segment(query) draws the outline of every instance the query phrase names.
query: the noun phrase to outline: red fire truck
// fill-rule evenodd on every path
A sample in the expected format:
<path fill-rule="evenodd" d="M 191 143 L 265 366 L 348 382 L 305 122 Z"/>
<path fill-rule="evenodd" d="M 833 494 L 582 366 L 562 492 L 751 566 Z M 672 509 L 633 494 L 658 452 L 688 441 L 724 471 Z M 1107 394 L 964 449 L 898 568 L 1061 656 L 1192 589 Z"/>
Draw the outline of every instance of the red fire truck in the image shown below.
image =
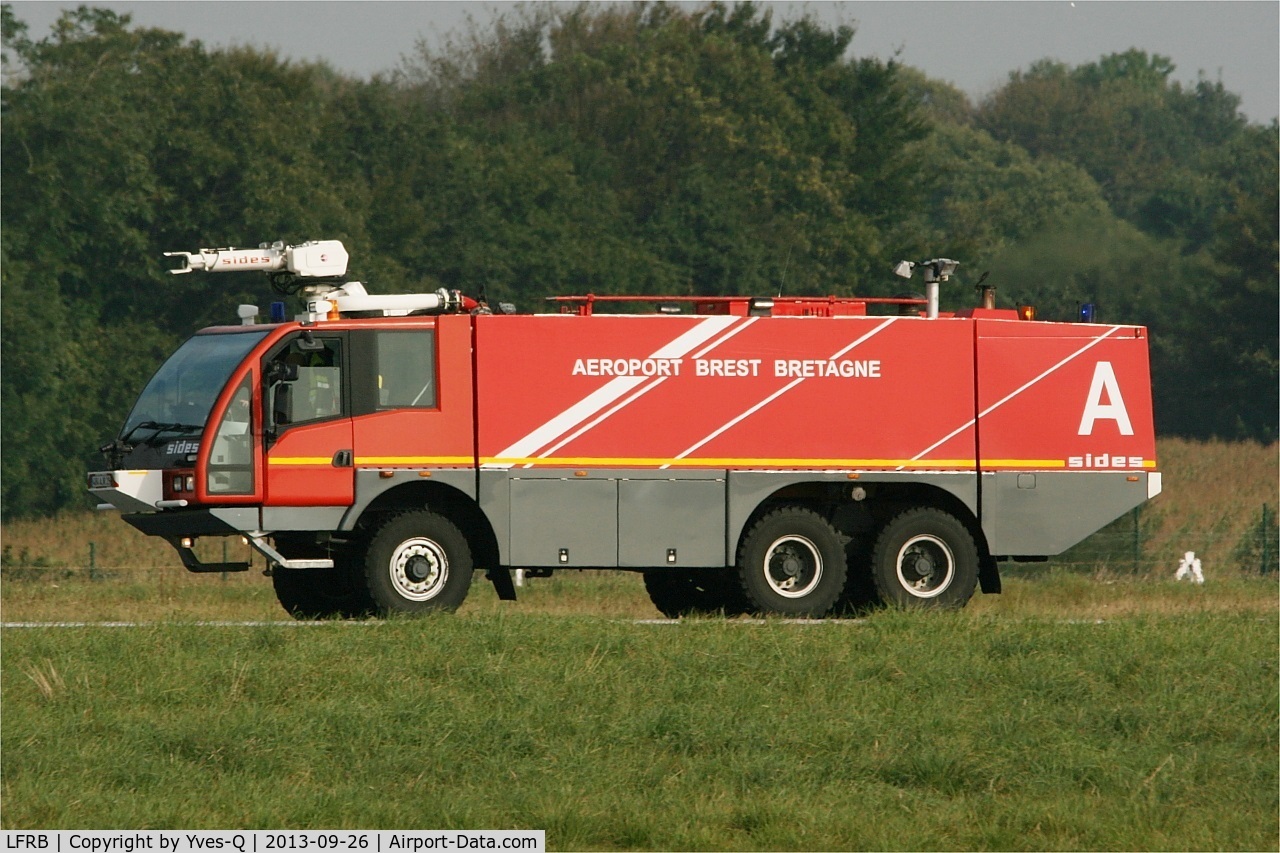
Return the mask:
<path fill-rule="evenodd" d="M 510 570 L 613 569 L 641 572 L 656 607 L 671 616 L 698 611 L 757 612 L 818 617 L 876 600 L 906 606 L 962 607 L 976 589 L 999 592 L 999 562 L 1042 559 L 1064 550 L 1159 492 L 1145 327 L 1036 321 L 1032 311 L 983 306 L 940 313 L 937 290 L 957 266 L 947 259 L 900 265 L 898 272 L 924 271 L 926 299 L 561 297 L 554 313 L 527 315 L 503 304 L 494 310 L 451 291 L 412 295 L 369 295 L 359 282 L 342 282 L 348 257 L 339 242 L 183 253 L 179 272 L 260 269 L 307 302 L 304 314 L 257 324 L 253 306 L 242 306 L 242 324 L 202 329 L 176 351 L 148 383 L 115 440 L 103 448 L 110 469 L 89 474 L 89 489 L 143 533 L 166 538 L 191 572 L 245 571 L 247 563 L 202 563 L 191 548 L 197 537 L 239 535 L 265 556 L 279 601 L 296 617 L 413 612 L 459 607 L 478 568 L 505 599 L 515 598 Z M 611 313 L 633 301 L 651 303 L 650 313 Z"/>

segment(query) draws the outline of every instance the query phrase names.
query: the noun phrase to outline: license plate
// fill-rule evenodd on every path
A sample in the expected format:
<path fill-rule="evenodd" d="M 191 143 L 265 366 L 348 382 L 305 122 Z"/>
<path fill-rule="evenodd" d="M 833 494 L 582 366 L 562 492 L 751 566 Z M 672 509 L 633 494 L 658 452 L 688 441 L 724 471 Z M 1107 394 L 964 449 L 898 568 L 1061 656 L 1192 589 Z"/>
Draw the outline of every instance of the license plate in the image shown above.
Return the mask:
<path fill-rule="evenodd" d="M 111 474 L 107 472 L 97 472 L 89 474 L 88 481 L 88 489 L 107 489 L 114 488 L 115 484 Z"/>

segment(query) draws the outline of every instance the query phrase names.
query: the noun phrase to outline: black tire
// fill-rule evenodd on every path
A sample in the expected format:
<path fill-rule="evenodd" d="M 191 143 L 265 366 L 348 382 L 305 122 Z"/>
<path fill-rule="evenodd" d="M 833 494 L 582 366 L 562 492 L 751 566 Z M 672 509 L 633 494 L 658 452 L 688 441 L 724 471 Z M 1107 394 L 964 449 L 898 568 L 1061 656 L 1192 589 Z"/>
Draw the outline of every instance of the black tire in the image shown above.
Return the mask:
<path fill-rule="evenodd" d="M 973 537 L 964 524 L 947 512 L 934 508 L 921 507 L 905 511 L 889 521 L 878 535 L 872 559 L 872 575 L 878 593 L 886 603 L 904 607 L 962 608 L 974 593 L 978 571 L 978 553 Z"/>
<path fill-rule="evenodd" d="M 736 616 L 748 611 L 749 604 L 743 595 L 735 571 L 727 569 L 654 569 L 643 572 L 645 586 L 651 600 L 660 612 L 669 618 L 677 618 L 690 615 L 720 614 Z"/>
<path fill-rule="evenodd" d="M 839 534 L 823 517 L 808 509 L 792 506 L 773 510 L 758 520 L 744 538 L 738 552 L 738 571 L 742 587 L 754 611 L 804 617 L 822 617 L 832 610 L 844 590 L 847 571 L 844 550 Z"/>
<path fill-rule="evenodd" d="M 883 603 L 872 576 L 872 561 L 873 541 L 869 535 L 854 537 L 845 547 L 847 574 L 845 587 L 833 611 L 836 615 L 856 617 L 865 616 L 883 607 Z"/>
<path fill-rule="evenodd" d="M 357 618 L 368 615 L 373 607 L 358 572 L 350 565 L 339 562 L 333 569 L 287 569 L 275 567 L 272 572 L 272 582 L 278 601 L 290 615 L 299 620 L 338 618 Z"/>
<path fill-rule="evenodd" d="M 365 583 L 376 612 L 384 616 L 396 614 L 419 614 L 434 611 L 453 611 L 464 602 L 471 584 L 474 566 L 468 542 L 455 524 L 444 516 L 428 511 L 412 511 L 393 516 L 376 529 L 369 541 L 363 563 Z"/>

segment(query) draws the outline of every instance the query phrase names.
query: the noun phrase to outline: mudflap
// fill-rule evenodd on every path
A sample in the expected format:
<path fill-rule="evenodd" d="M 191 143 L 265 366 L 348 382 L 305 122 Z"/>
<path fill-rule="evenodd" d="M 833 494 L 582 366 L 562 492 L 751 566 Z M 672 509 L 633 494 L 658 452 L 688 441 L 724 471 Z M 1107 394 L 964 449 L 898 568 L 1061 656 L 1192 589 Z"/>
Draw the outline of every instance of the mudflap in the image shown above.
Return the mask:
<path fill-rule="evenodd" d="M 978 578 L 981 591 L 985 594 L 1000 594 L 1002 590 L 1001 581 L 997 562 L 995 558 L 990 556 L 985 556 L 979 558 L 979 567 Z"/>
<path fill-rule="evenodd" d="M 493 585 L 499 599 L 503 601 L 513 601 L 517 600 L 515 588 L 510 570 L 506 568 L 492 568 L 487 570 L 485 576 Z"/>

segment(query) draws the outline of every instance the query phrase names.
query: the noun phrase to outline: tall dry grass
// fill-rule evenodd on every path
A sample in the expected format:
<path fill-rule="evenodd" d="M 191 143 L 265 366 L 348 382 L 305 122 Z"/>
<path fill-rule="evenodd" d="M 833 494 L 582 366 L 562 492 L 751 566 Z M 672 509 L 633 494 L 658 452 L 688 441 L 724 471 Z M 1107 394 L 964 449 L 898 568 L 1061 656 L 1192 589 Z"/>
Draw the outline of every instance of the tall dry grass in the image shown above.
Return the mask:
<path fill-rule="evenodd" d="M 1277 444 L 1238 443 L 1165 439 L 1158 441 L 1158 463 L 1163 473 L 1163 493 L 1142 509 L 1142 543 L 1145 562 L 1173 570 L 1185 551 L 1195 551 L 1207 566 L 1229 566 L 1243 538 L 1257 526 L 1265 504 L 1273 524 L 1280 504 L 1280 457 Z"/>

